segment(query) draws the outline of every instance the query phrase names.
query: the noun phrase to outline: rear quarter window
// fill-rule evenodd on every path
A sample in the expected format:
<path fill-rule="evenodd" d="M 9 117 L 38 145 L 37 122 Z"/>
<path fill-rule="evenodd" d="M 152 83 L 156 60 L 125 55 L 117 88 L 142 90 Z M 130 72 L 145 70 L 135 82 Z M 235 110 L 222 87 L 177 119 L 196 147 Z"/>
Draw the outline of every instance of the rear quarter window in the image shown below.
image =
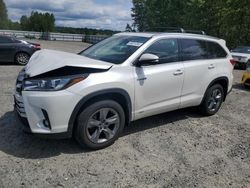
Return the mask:
<path fill-rule="evenodd" d="M 207 42 L 208 54 L 209 56 L 207 57 L 212 58 L 223 58 L 227 57 L 228 54 L 227 53 L 218 43 L 214 42 Z"/>

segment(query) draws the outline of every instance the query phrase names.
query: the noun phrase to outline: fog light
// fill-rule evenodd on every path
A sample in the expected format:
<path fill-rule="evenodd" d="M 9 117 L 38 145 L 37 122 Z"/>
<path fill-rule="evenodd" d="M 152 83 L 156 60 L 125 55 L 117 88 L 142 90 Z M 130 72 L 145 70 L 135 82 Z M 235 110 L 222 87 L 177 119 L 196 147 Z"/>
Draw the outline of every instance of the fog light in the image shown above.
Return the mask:
<path fill-rule="evenodd" d="M 45 127 L 49 128 L 49 124 L 48 120 L 43 120 L 43 123 Z"/>

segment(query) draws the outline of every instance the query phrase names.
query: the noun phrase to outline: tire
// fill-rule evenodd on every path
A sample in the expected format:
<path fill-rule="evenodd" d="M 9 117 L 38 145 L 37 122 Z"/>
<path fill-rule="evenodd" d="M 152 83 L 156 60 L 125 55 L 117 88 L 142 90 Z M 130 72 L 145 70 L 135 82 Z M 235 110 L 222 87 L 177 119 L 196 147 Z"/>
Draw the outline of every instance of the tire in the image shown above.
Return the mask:
<path fill-rule="evenodd" d="M 30 55 L 24 52 L 20 52 L 16 54 L 15 58 L 15 62 L 20 65 L 26 65 L 28 62 L 30 58 Z"/>
<path fill-rule="evenodd" d="M 86 147 L 95 150 L 102 149 L 111 145 L 118 139 L 123 130 L 125 123 L 125 114 L 123 109 L 120 104 L 112 100 L 106 100 L 102 101 L 96 102 L 86 107 L 78 116 L 77 121 L 75 132 L 75 137 L 78 142 L 82 147 Z"/>
<path fill-rule="evenodd" d="M 250 86 L 245 84 L 244 85 L 245 89 L 249 90 L 250 88 Z"/>
<path fill-rule="evenodd" d="M 204 98 L 205 97 L 202 103 L 199 108 L 201 113 L 206 116 L 211 116 L 217 113 L 219 110 L 223 102 L 225 94 L 224 93 L 223 87 L 219 84 L 216 84 L 212 86 L 206 91 Z"/>

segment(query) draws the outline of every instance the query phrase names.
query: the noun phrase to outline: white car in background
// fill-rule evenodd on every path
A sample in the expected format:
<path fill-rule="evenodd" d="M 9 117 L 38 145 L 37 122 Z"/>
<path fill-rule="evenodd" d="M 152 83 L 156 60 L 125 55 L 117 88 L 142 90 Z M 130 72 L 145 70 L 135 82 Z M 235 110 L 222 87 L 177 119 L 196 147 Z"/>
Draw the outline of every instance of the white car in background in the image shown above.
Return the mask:
<path fill-rule="evenodd" d="M 233 70 L 234 62 L 224 40 L 212 37 L 201 35 L 174 33 L 119 33 L 85 50 L 77 55 L 68 53 L 49 50 L 43 50 L 35 53 L 17 79 L 15 97 L 15 107 L 20 117 L 28 121 L 27 127 L 32 133 L 50 136 L 70 137 L 74 135 L 79 143 L 92 149 L 99 149 L 109 146 L 119 137 L 125 125 L 132 121 L 153 115 L 188 107 L 197 106 L 204 115 L 210 116 L 218 112 L 227 95 L 232 90 Z"/>
<path fill-rule="evenodd" d="M 250 46 L 241 46 L 236 48 L 231 51 L 231 55 L 232 55 L 236 63 L 236 65 L 234 66 L 244 69 L 246 69 L 248 63 L 249 65 L 250 63 Z"/>

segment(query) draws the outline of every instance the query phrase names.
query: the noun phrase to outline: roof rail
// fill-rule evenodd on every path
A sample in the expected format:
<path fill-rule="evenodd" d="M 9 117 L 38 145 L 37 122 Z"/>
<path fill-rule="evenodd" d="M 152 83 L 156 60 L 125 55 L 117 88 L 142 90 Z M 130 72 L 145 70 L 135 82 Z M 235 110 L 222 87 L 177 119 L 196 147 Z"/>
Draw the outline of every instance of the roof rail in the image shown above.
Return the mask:
<path fill-rule="evenodd" d="M 199 34 L 206 35 L 205 31 L 191 30 L 185 30 L 186 34 L 187 33 Z"/>
<path fill-rule="evenodd" d="M 149 30 L 144 30 L 147 32 L 170 32 L 183 33 L 187 33 L 200 34 L 205 35 L 207 34 L 203 31 L 193 30 L 186 30 L 182 28 L 176 27 L 154 27 L 150 29 L 152 30 L 151 31 Z"/>

